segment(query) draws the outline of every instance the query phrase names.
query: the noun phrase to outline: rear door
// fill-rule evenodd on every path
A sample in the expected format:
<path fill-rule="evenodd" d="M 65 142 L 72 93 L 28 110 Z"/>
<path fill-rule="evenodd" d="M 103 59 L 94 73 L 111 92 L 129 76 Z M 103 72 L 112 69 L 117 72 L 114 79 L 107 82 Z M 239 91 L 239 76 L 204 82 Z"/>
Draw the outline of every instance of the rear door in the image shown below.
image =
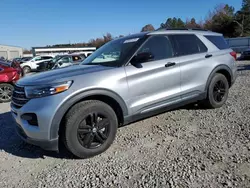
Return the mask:
<path fill-rule="evenodd" d="M 211 71 L 209 65 L 208 60 L 210 57 L 208 53 L 207 54 L 208 49 L 196 35 L 192 34 L 178 34 L 176 35 L 171 35 L 170 37 L 173 43 L 176 52 L 175 56 L 177 57 L 177 61 L 180 67 L 181 77 L 181 97 L 183 100 L 195 97 L 201 94 L 204 90 L 206 81 L 207 81 L 208 75 Z"/>
<path fill-rule="evenodd" d="M 142 46 L 135 55 L 146 52 L 150 52 L 154 56 L 152 60 L 145 62 L 141 63 L 137 66 L 130 64 L 125 67 L 127 78 L 128 85 L 129 89 L 129 101 L 127 101 L 132 112 L 136 114 L 139 113 L 143 113 L 151 111 L 175 102 L 180 100 L 180 70 L 179 65 L 174 61 L 176 60 L 173 56 L 174 54 L 172 46 L 168 36 L 160 35 L 162 36 L 151 36 Z"/>

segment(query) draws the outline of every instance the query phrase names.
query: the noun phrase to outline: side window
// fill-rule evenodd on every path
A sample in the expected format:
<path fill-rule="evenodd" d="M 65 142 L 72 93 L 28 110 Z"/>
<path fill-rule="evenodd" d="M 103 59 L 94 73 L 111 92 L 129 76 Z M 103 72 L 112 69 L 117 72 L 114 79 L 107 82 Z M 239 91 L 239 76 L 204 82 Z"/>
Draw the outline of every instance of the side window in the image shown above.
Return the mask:
<path fill-rule="evenodd" d="M 190 55 L 194 54 L 207 52 L 208 49 L 207 48 L 198 37 L 192 34 L 181 34 L 179 35 L 172 35 L 171 38 L 174 42 L 176 51 L 176 56 Z"/>
<path fill-rule="evenodd" d="M 212 36 L 206 35 L 203 37 L 205 37 L 211 42 L 219 49 L 221 50 L 226 49 L 230 48 L 229 47 L 229 46 L 223 36 Z"/>
<path fill-rule="evenodd" d="M 41 57 L 37 57 L 36 56 L 35 61 L 39 61 L 43 59 Z"/>
<path fill-rule="evenodd" d="M 70 57 L 64 57 L 60 59 L 59 62 L 62 63 L 69 63 L 70 61 Z"/>
<path fill-rule="evenodd" d="M 138 54 L 146 52 L 150 52 L 153 56 L 153 60 L 159 60 L 173 57 L 173 49 L 171 44 L 167 36 L 159 35 L 161 36 L 153 36 L 150 38 L 148 40 L 139 50 L 137 53 Z"/>

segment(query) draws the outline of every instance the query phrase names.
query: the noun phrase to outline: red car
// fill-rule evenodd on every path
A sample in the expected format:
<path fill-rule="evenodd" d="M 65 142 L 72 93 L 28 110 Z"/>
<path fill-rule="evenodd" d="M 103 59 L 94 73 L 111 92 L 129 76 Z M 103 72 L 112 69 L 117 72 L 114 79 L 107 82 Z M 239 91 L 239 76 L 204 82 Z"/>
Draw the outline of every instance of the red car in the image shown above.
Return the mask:
<path fill-rule="evenodd" d="M 9 62 L 0 60 L 0 102 L 8 102 L 11 100 L 12 92 L 14 88 L 13 85 L 17 80 L 21 78 L 22 74 L 22 70 L 20 66 L 17 62 Z"/>

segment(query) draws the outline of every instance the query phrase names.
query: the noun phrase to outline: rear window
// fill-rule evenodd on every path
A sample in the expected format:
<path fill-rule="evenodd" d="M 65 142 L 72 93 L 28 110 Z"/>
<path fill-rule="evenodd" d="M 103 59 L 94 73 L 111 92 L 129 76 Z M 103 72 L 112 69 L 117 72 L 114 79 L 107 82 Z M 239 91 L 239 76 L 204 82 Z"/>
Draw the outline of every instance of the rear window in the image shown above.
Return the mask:
<path fill-rule="evenodd" d="M 197 36 L 192 34 L 181 34 L 179 35 L 173 35 L 169 37 L 171 37 L 174 44 L 176 50 L 176 54 L 177 56 L 190 55 L 194 54 L 207 52 L 208 49 L 207 48 Z"/>
<path fill-rule="evenodd" d="M 214 44 L 217 48 L 221 50 L 226 49 L 230 48 L 229 47 L 229 46 L 224 38 L 225 37 L 219 36 L 207 36 L 209 35 L 205 36 L 208 40 Z"/>

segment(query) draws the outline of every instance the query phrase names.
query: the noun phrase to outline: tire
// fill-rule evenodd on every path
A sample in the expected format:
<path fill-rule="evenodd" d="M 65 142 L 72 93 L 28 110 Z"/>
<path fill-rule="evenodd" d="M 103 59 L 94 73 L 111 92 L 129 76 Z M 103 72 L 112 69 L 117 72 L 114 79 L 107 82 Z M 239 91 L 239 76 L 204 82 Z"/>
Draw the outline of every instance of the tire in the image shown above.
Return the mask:
<path fill-rule="evenodd" d="M 7 83 L 1 83 L 0 86 L 0 102 L 9 102 L 11 101 L 12 93 L 14 89 L 14 88 L 11 84 Z"/>
<path fill-rule="evenodd" d="M 207 96 L 207 97 L 202 103 L 205 107 L 214 109 L 215 108 L 219 108 L 224 105 L 227 100 L 229 91 L 229 84 L 227 79 L 223 74 L 217 73 L 216 73 L 212 79 L 208 87 Z"/>
<path fill-rule="evenodd" d="M 110 106 L 103 102 L 95 100 L 89 100 L 75 104 L 66 115 L 65 120 L 65 126 L 63 132 L 63 140 L 66 147 L 72 154 L 79 158 L 87 158 L 92 157 L 101 153 L 107 150 L 113 142 L 115 138 L 117 130 L 118 124 L 117 116 L 114 111 Z M 95 120 L 91 122 L 91 116 Z"/>
<path fill-rule="evenodd" d="M 30 72 L 31 72 L 31 68 L 29 66 L 25 66 L 24 68 L 23 66 L 23 75 L 25 75 Z"/>

